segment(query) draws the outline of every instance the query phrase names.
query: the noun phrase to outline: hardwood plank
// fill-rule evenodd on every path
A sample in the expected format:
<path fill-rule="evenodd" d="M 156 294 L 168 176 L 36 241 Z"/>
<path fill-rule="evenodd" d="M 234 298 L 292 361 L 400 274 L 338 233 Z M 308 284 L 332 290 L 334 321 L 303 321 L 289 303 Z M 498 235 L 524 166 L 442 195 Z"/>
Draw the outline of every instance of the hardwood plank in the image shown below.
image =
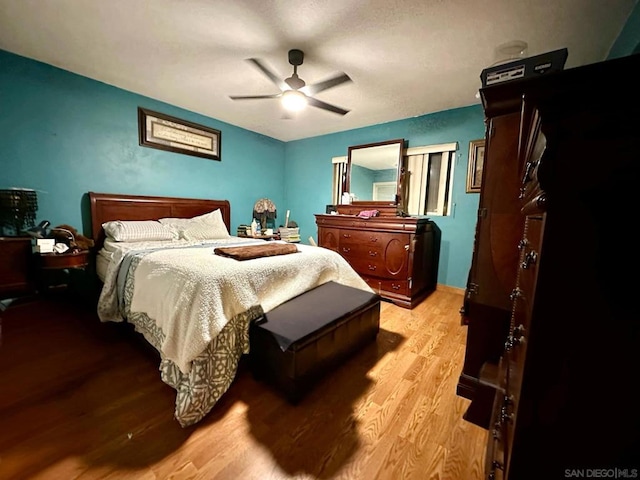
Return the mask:
<path fill-rule="evenodd" d="M 70 303 L 66 297 L 49 297 L 14 306 L 1 313 L 0 380 L 0 478 L 5 479 L 169 479 L 381 479 L 426 479 L 481 480 L 487 432 L 461 418 L 469 402 L 454 393 L 463 361 L 467 327 L 460 324 L 459 310 L 463 296 L 453 289 L 438 289 L 412 311 L 384 302 L 381 307 L 381 330 L 377 339 L 319 383 L 299 405 L 291 406 L 278 391 L 253 379 L 244 360 L 233 384 L 211 413 L 197 425 L 182 429 L 173 417 L 174 391 L 160 380 L 157 355 L 124 325 L 99 323 L 93 306 Z"/>

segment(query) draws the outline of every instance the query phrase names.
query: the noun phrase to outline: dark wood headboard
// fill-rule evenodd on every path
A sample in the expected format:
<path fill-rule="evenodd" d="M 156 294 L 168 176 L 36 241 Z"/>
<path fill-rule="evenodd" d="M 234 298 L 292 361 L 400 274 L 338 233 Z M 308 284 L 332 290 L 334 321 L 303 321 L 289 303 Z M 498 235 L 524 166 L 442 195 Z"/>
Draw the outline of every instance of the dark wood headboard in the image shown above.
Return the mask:
<path fill-rule="evenodd" d="M 101 248 L 104 242 L 105 234 L 102 228 L 103 223 L 115 220 L 155 220 L 166 217 L 189 218 L 207 213 L 217 209 L 221 210 L 222 216 L 228 230 L 231 231 L 230 224 L 230 203 L 226 200 L 193 199 L 189 198 L 141 196 L 89 192 L 92 228 L 92 236 L 95 242 L 96 249 Z"/>

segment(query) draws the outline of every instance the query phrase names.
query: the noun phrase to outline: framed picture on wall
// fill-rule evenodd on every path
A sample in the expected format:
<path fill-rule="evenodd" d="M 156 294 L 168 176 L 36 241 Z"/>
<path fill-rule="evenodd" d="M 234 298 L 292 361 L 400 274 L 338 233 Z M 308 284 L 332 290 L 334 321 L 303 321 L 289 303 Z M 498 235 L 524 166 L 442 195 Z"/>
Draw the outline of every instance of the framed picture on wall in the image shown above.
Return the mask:
<path fill-rule="evenodd" d="M 218 130 L 138 107 L 139 131 L 139 142 L 142 146 L 215 160 L 221 160 L 220 150 L 221 142 L 221 132 Z"/>
<path fill-rule="evenodd" d="M 466 186 L 466 193 L 479 193 L 481 190 L 481 185 L 485 151 L 485 139 L 478 139 L 470 142 L 469 149 L 469 155 L 468 170 Z"/>

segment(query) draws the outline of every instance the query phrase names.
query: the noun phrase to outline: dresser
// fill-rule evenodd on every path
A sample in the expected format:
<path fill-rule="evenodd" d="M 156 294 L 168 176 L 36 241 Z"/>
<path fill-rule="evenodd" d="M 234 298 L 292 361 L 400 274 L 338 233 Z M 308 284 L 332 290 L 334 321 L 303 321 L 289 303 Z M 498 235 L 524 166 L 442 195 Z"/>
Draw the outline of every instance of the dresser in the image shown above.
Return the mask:
<path fill-rule="evenodd" d="M 463 313 L 468 325 L 467 353 L 485 349 L 484 361 L 477 372 L 477 382 L 471 405 L 482 399 L 490 433 L 486 450 L 485 473 L 487 479 L 637 478 L 640 422 L 634 387 L 640 365 L 640 316 L 634 301 L 636 253 L 631 232 L 637 212 L 637 180 L 640 175 L 640 118 L 635 114 L 640 106 L 640 93 L 634 73 L 640 66 L 638 55 L 489 87 L 481 91 L 485 111 L 512 116 L 513 142 L 501 167 L 494 162 L 493 177 L 483 188 L 501 182 L 519 210 L 500 226 L 507 238 L 518 237 L 509 247 L 516 260 L 505 260 L 503 277 L 496 274 L 498 264 L 491 241 L 477 233 Z M 500 292 L 495 298 L 504 302 L 502 278 L 512 277 L 506 305 L 474 302 L 484 292 Z M 506 325 L 506 329 L 480 329 L 492 321 Z M 489 344 L 503 344 L 499 352 L 486 353 Z M 486 176 L 496 157 L 485 156 Z M 478 224 L 491 217 L 491 212 L 479 212 Z M 494 132 L 488 127 L 486 140 L 489 149 Z M 489 407 L 482 392 L 494 392 Z M 490 263 L 480 260 L 494 255 Z M 519 172 L 514 186 L 513 172 Z"/>
<path fill-rule="evenodd" d="M 436 227 L 428 218 L 418 217 L 404 217 L 393 215 L 383 215 L 363 220 L 355 215 L 363 208 L 339 205 L 338 210 L 342 213 L 337 215 L 316 214 L 319 246 L 333 250 L 341 254 L 366 282 L 373 289 L 385 299 L 405 308 L 413 308 L 431 292 L 435 289 L 437 277 L 436 238 Z"/>

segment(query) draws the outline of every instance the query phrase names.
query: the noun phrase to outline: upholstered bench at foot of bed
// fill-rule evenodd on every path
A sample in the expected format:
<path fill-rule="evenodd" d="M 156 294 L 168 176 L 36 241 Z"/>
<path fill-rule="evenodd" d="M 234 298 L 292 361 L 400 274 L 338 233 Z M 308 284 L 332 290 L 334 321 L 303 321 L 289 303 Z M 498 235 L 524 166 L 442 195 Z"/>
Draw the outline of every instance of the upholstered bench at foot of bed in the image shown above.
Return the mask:
<path fill-rule="evenodd" d="M 250 326 L 250 365 L 254 378 L 267 381 L 283 391 L 291 403 L 297 403 L 319 378 L 325 375 L 362 347 L 375 339 L 379 330 L 380 295 L 332 282 L 328 282 L 292 299 L 269 312 Z"/>

